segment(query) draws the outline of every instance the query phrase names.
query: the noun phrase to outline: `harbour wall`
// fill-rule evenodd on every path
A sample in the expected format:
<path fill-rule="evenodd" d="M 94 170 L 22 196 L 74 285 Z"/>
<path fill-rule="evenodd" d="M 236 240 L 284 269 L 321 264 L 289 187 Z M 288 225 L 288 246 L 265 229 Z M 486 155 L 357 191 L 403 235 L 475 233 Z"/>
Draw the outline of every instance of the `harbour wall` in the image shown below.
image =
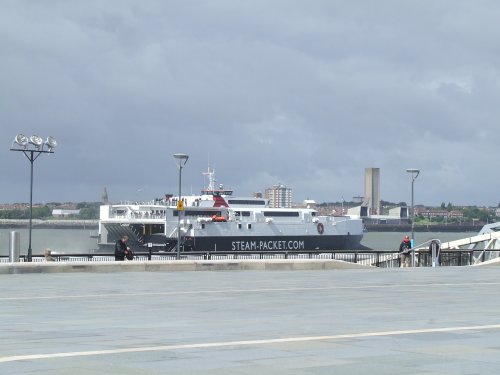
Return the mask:
<path fill-rule="evenodd" d="M 377 268 L 359 264 L 335 260 L 320 260 L 313 259 L 299 260 L 270 259 L 266 260 L 206 260 L 202 261 L 192 260 L 158 261 L 124 261 L 112 262 L 106 261 L 84 262 L 62 262 L 0 263 L 0 274 L 50 273 L 92 272 L 97 273 L 120 272 L 167 272 L 190 271 L 290 271 L 313 270 L 350 269 L 375 269 Z"/>

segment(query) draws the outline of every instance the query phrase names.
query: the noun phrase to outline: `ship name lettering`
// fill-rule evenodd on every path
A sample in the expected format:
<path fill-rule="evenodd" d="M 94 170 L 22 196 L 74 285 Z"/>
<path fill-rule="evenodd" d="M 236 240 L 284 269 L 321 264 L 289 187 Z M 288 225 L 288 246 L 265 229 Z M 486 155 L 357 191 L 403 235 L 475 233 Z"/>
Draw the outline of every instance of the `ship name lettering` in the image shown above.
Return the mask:
<path fill-rule="evenodd" d="M 248 250 L 246 251 L 257 250 L 300 250 L 305 249 L 305 242 L 296 240 L 294 241 L 285 241 L 271 240 L 269 241 L 232 241 L 232 251 L 241 251 Z"/>
<path fill-rule="evenodd" d="M 257 250 L 257 245 L 256 241 L 232 241 L 232 249 L 233 251 L 250 250 Z"/>
<path fill-rule="evenodd" d="M 262 250 L 282 250 L 286 249 L 286 241 L 260 241 L 259 244 L 259 249 Z"/>
<path fill-rule="evenodd" d="M 289 241 L 287 245 L 288 245 L 287 248 L 291 250 L 298 250 L 305 249 L 305 245 L 304 241 Z"/>

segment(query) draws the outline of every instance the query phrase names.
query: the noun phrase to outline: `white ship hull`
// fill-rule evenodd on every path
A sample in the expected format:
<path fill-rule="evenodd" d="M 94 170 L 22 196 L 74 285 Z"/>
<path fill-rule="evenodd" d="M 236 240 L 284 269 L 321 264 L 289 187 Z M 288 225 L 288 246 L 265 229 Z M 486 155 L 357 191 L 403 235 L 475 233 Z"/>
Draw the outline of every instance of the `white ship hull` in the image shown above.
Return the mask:
<path fill-rule="evenodd" d="M 363 235 L 363 224 L 361 219 L 346 217 L 314 216 L 314 210 L 299 209 L 295 210 L 259 209 L 251 212 L 251 217 L 237 217 L 234 210 L 221 208 L 217 209 L 193 209 L 187 208 L 180 222 L 182 244 L 185 251 L 243 251 L 247 250 L 258 251 L 318 250 L 355 249 L 364 248 L 360 243 Z M 145 246 L 149 243 L 158 248 L 168 251 L 174 249 L 177 243 L 178 211 L 173 207 L 163 207 L 155 211 L 164 212 L 166 216 L 142 218 L 126 216 L 100 219 L 99 242 L 102 248 L 113 246 L 115 241 L 126 233 L 136 246 Z M 295 213 L 299 215 L 291 217 L 272 216 L 276 213 Z M 219 222 L 210 219 L 214 214 L 218 217 L 227 216 L 227 221 Z M 107 205 L 108 211 L 112 207 Z"/>

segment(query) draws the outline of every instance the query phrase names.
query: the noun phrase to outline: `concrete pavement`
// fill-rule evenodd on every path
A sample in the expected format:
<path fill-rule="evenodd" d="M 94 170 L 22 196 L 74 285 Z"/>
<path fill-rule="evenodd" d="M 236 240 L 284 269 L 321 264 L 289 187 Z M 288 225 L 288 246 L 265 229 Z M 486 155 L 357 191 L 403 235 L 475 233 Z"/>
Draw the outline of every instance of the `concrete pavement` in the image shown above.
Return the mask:
<path fill-rule="evenodd" d="M 200 272 L 101 272 L 6 274 L 0 275 L 0 374 L 276 374 L 280 372 L 288 374 L 500 374 L 500 300 L 497 296 L 500 285 L 500 267 L 451 267 L 447 268 L 383 269 L 260 270 Z"/>

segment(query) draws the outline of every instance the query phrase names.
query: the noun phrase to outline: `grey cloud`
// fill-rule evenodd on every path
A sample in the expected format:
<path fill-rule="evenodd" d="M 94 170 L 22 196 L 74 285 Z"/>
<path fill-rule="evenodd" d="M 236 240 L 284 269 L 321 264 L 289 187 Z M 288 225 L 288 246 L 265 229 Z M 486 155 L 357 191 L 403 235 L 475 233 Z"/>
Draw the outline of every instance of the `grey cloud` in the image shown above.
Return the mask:
<path fill-rule="evenodd" d="M 191 155 L 184 173 L 187 190 L 198 191 L 204 183 L 201 173 L 210 161 L 215 166 L 219 180 L 244 195 L 280 182 L 293 188 L 295 200 L 334 201 L 362 194 L 364 167 L 380 167 L 382 172 L 382 198 L 395 201 L 409 200 L 407 167 L 420 167 L 418 199 L 432 205 L 448 199 L 458 204 L 497 204 L 498 177 L 491 175 L 488 184 L 479 187 L 476 180 L 487 174 L 498 142 L 499 52 L 495 38 L 500 7 L 495 1 L 378 2 L 294 1 L 253 2 L 103 1 L 4 1 L 0 7 L 0 47 L 4 53 L 0 65 L 0 121 L 2 125 L 1 174 L 7 176 L 0 185 L 0 194 L 8 201 L 27 201 L 27 161 L 7 150 L 16 132 L 54 135 L 61 143 L 54 156 L 37 161 L 35 193 L 39 200 L 98 200 L 105 185 L 113 200 L 149 198 L 176 191 L 176 170 L 171 154 L 184 151 Z"/>

